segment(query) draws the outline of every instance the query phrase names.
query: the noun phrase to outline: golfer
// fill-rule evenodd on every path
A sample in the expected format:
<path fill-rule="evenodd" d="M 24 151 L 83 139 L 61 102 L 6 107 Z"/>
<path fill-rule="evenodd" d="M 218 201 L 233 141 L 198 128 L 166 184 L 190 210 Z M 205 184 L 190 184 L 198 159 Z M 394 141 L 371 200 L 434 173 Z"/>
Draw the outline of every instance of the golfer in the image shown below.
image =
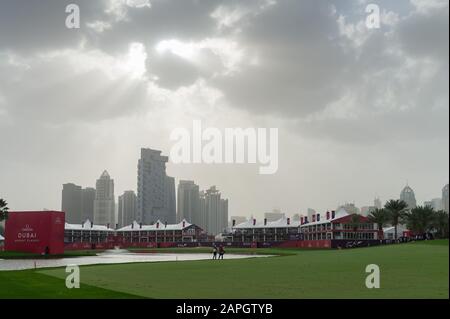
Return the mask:
<path fill-rule="evenodd" d="M 224 255 L 225 251 L 222 245 L 219 247 L 219 259 L 222 259 L 223 260 Z"/>

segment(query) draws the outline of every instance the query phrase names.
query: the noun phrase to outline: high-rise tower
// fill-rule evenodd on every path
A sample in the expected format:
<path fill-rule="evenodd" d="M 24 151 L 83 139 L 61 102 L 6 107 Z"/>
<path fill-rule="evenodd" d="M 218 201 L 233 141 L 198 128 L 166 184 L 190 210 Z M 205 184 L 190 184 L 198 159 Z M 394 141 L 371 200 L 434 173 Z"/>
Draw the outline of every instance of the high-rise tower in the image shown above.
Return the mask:
<path fill-rule="evenodd" d="M 101 225 L 110 225 L 110 227 L 114 227 L 115 223 L 115 208 L 114 185 L 114 180 L 110 178 L 110 176 L 106 170 L 105 170 L 97 181 L 96 184 L 96 191 L 94 203 L 94 223 Z"/>
<path fill-rule="evenodd" d="M 166 175 L 166 165 L 169 157 L 161 155 L 161 151 L 143 148 L 141 151 L 141 157 L 138 162 L 138 180 L 137 217 L 137 221 L 146 224 L 152 224 L 158 220 L 170 223 L 174 223 L 176 218 L 175 187 L 173 178 Z"/>

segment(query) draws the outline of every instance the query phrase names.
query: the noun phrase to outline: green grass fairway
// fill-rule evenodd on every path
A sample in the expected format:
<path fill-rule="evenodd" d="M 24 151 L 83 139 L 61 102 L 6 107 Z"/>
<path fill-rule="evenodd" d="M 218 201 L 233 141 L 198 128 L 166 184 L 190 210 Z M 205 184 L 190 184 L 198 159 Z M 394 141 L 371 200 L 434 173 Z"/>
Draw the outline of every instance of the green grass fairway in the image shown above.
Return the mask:
<path fill-rule="evenodd" d="M 343 250 L 257 250 L 266 253 L 284 252 L 284 256 L 275 257 L 217 261 L 194 261 L 85 266 L 81 267 L 81 287 L 76 294 L 85 297 L 91 297 L 98 293 L 97 297 L 102 298 L 122 294 L 154 298 L 396 298 L 449 298 L 449 286 L 448 241 L 432 241 L 426 242 Z M 46 270 L 0 273 L 0 297 L 16 296 L 31 297 L 48 297 L 53 289 L 60 292 L 59 297 L 75 297 L 61 291 L 65 289 L 64 280 L 66 274 L 63 269 L 46 269 Z M 378 264 L 381 272 L 381 289 L 367 289 L 365 285 L 365 269 L 368 264 Z M 14 274 L 22 282 L 28 278 L 35 280 L 35 291 L 11 280 L 7 280 L 4 286 L 4 278 Z M 229 248 L 227 252 L 235 252 Z"/>
<path fill-rule="evenodd" d="M 0 271 L 0 299 L 29 298 L 52 298 L 56 299 L 67 298 L 87 299 L 104 298 L 116 299 L 117 298 L 139 298 L 139 296 L 133 296 L 128 294 L 87 285 L 83 285 L 82 289 L 67 289 L 65 285 L 65 281 L 55 277 L 51 277 L 37 272 L 33 270 L 26 270 L 24 271 Z"/>

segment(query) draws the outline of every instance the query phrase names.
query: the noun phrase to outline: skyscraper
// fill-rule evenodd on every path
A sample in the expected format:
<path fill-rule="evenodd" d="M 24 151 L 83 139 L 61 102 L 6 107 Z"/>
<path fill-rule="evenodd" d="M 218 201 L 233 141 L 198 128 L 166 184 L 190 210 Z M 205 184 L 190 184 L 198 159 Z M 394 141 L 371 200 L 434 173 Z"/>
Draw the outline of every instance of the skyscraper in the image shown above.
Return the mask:
<path fill-rule="evenodd" d="M 168 160 L 168 156 L 162 156 L 161 151 L 143 148 L 141 151 L 141 157 L 138 162 L 138 182 L 137 217 L 137 221 L 146 224 L 152 224 L 158 220 L 165 222 L 174 223 L 176 218 L 175 195 L 175 191 L 174 178 L 166 176 L 166 164 Z"/>
<path fill-rule="evenodd" d="M 208 231 L 208 212 L 206 204 L 206 195 L 205 191 L 200 191 L 199 193 L 199 197 L 200 217 L 200 221 L 198 224 L 203 230 Z"/>
<path fill-rule="evenodd" d="M 228 199 L 221 199 L 220 202 L 221 206 L 220 207 L 221 211 L 219 217 L 220 215 L 219 233 L 222 232 L 226 231 L 226 230 L 228 226 Z"/>
<path fill-rule="evenodd" d="M 115 224 L 115 208 L 114 185 L 114 180 L 110 178 L 110 176 L 106 170 L 105 170 L 97 181 L 96 184 L 96 193 L 94 203 L 94 224 L 105 225 L 109 224 L 113 228 Z"/>
<path fill-rule="evenodd" d="M 91 221 L 95 220 L 94 219 L 94 206 L 95 196 L 96 190 L 93 188 L 83 188 L 81 192 L 82 209 L 81 212 L 81 221 L 79 222 L 83 222 L 88 219 Z"/>
<path fill-rule="evenodd" d="M 449 213 L 449 184 L 447 184 L 443 187 L 442 192 L 442 208 L 445 212 Z"/>
<path fill-rule="evenodd" d="M 402 200 L 407 203 L 408 207 L 408 209 L 411 209 L 416 207 L 416 201 L 414 191 L 407 185 L 406 185 L 400 194 L 400 200 Z"/>
<path fill-rule="evenodd" d="M 166 219 L 163 221 L 173 224 L 176 222 L 176 204 L 175 185 L 175 181 L 174 177 L 166 176 L 165 183 L 165 205 L 167 212 Z"/>
<path fill-rule="evenodd" d="M 68 184 L 63 184 L 61 208 L 64 213 L 65 211 L 65 218 L 66 222 L 70 223 L 77 224 L 82 222 L 82 218 L 81 214 L 82 210 L 82 190 L 81 186 L 76 185 L 72 183 L 66 183 Z"/>
<path fill-rule="evenodd" d="M 199 186 L 194 183 L 194 181 L 180 180 L 177 191 L 177 220 L 178 222 L 184 219 L 188 221 L 201 227 L 202 222 L 202 218 L 200 208 L 200 201 Z"/>
<path fill-rule="evenodd" d="M 221 193 L 217 189 L 215 185 L 206 190 L 204 194 L 205 215 L 206 219 L 202 222 L 206 222 L 206 230 L 208 233 L 216 235 L 222 232 L 227 229 L 228 223 L 228 199 L 221 199 Z"/>
<path fill-rule="evenodd" d="M 125 191 L 118 199 L 118 221 L 119 227 L 123 227 L 131 224 L 136 219 L 137 205 L 137 197 L 134 191 Z"/>
<path fill-rule="evenodd" d="M 379 197 L 376 197 L 374 200 L 374 207 L 378 209 L 381 209 L 382 207 L 382 203 Z"/>

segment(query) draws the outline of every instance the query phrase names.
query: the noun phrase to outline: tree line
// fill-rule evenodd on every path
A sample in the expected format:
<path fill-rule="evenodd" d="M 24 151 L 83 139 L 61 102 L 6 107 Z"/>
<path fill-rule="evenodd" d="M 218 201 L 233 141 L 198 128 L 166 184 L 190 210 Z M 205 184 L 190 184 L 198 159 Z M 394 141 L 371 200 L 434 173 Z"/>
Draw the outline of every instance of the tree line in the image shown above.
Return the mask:
<path fill-rule="evenodd" d="M 398 238 L 397 233 L 397 228 L 399 224 L 405 224 L 408 229 L 416 235 L 423 235 L 429 233 L 433 233 L 436 238 L 449 238 L 449 217 L 448 213 L 442 210 L 435 211 L 433 207 L 427 206 L 420 206 L 410 209 L 405 201 L 401 200 L 390 200 L 385 204 L 384 208 L 378 209 L 378 208 L 371 212 L 368 217 L 371 222 L 377 224 L 378 229 L 381 233 L 384 227 L 389 225 L 394 226 L 395 238 Z"/>
<path fill-rule="evenodd" d="M 6 220 L 9 208 L 7 207 L 7 203 L 4 199 L 0 198 L 0 223 L 5 220 Z M 4 231 L 4 230 L 1 224 L 0 227 L 0 233 L 1 235 Z"/>

